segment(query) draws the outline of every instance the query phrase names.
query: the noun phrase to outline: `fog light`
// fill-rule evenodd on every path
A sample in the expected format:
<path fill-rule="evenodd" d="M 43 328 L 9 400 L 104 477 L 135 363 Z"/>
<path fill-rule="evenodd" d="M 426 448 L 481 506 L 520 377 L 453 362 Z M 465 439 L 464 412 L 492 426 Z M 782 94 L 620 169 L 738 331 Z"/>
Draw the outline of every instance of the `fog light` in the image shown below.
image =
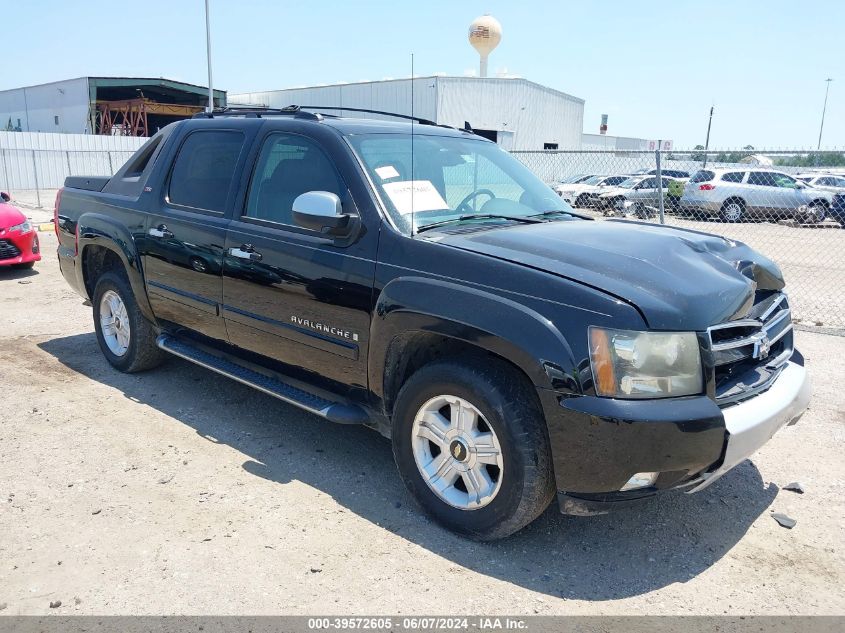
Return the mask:
<path fill-rule="evenodd" d="M 629 479 L 627 483 L 619 491 L 625 491 L 648 487 L 654 484 L 658 477 L 659 472 L 640 472 L 642 473 L 637 473 Z"/>

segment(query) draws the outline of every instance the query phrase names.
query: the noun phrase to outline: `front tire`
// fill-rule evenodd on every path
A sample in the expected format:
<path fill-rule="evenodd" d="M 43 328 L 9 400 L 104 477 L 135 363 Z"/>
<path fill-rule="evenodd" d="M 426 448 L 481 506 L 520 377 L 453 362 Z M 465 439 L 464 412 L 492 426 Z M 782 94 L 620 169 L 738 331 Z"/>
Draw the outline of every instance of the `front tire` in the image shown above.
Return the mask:
<path fill-rule="evenodd" d="M 110 364 L 121 372 L 132 373 L 152 368 L 160 364 L 167 355 L 155 345 L 156 332 L 152 325 L 142 314 L 129 284 L 125 277 L 114 272 L 107 272 L 98 279 L 93 296 L 93 314 L 96 335 L 101 351 Z"/>
<path fill-rule="evenodd" d="M 423 367 L 404 384 L 398 396 L 392 422 L 394 456 L 404 483 L 420 504 L 437 522 L 454 531 L 476 539 L 489 540 L 506 537 L 530 523 L 546 509 L 555 492 L 550 450 L 545 424 L 530 383 L 513 369 L 498 361 L 468 364 L 453 360 L 441 360 Z"/>
<path fill-rule="evenodd" d="M 816 202 L 809 206 L 808 211 L 802 216 L 801 220 L 806 223 L 819 223 L 823 222 L 827 215 L 827 209 L 824 204 Z"/>

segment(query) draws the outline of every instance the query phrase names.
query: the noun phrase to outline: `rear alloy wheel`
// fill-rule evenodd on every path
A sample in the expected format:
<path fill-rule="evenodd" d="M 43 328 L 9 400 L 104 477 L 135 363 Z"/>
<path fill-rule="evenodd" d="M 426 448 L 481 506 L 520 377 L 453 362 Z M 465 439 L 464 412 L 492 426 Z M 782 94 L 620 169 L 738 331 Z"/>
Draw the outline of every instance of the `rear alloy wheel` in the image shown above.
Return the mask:
<path fill-rule="evenodd" d="M 124 356 L 128 350 L 131 337 L 131 328 L 126 307 L 119 295 L 114 290 L 107 290 L 103 295 L 100 301 L 99 319 L 100 323 L 100 329 L 104 341 L 111 353 L 118 357 Z"/>
<path fill-rule="evenodd" d="M 168 354 L 156 346 L 155 341 L 157 333 L 154 327 L 141 313 L 128 281 L 124 275 L 111 271 L 103 274 L 98 280 L 93 295 L 93 306 L 95 331 L 101 351 L 111 365 L 122 372 L 131 373 L 152 368 L 161 363 Z"/>
<path fill-rule="evenodd" d="M 720 214 L 720 218 L 725 222 L 735 223 L 736 222 L 740 222 L 744 215 L 745 209 L 743 203 L 737 200 L 730 200 L 723 204 Z"/>
<path fill-rule="evenodd" d="M 436 520 L 449 529 L 477 539 L 490 540 L 508 536 L 531 522 L 547 507 L 555 492 L 550 449 L 545 424 L 530 382 L 514 369 L 496 359 L 484 358 L 472 363 L 455 360 L 440 360 L 425 366 L 407 380 L 398 394 L 392 418 L 392 437 L 395 460 L 404 482 L 421 506 Z"/>

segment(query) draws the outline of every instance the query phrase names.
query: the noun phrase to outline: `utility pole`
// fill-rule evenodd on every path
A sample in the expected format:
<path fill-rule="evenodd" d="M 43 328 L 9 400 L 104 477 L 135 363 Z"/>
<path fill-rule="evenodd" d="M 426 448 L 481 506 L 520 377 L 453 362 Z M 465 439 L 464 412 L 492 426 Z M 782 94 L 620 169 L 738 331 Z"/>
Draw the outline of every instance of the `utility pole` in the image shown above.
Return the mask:
<path fill-rule="evenodd" d="M 822 135 L 827 104 L 830 84 L 834 80 L 831 78 L 826 78 L 826 87 L 825 96 L 822 115 L 821 120 L 819 136 L 818 141 L 817 150 L 820 150 Z"/>
<path fill-rule="evenodd" d="M 714 106 L 711 105 L 707 130 L 705 146 L 704 157 L 702 168 L 706 168 L 707 158 L 707 151 L 709 148 L 709 141 L 711 129 L 714 110 Z"/>
<path fill-rule="evenodd" d="M 207 45 L 207 57 L 208 79 L 208 104 L 206 110 L 209 114 L 213 111 L 214 107 L 213 91 L 212 72 L 211 49 L 210 24 L 209 9 L 209 0 L 205 0 L 206 33 Z"/>

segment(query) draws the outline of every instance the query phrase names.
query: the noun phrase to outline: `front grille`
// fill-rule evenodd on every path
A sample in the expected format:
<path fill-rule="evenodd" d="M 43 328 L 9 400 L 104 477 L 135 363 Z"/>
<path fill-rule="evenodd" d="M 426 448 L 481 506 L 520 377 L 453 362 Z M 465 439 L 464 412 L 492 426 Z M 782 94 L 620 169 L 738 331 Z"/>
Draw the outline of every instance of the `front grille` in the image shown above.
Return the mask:
<path fill-rule="evenodd" d="M 20 256 L 21 252 L 13 243 L 7 240 L 0 240 L 0 260 L 11 259 Z"/>
<path fill-rule="evenodd" d="M 740 401 L 757 394 L 769 387 L 793 353 L 793 329 L 791 314 L 786 295 L 782 293 L 765 293 L 755 303 L 748 315 L 742 319 L 713 326 L 709 330 L 710 346 L 715 372 L 715 394 L 717 402 L 722 406 Z"/>

